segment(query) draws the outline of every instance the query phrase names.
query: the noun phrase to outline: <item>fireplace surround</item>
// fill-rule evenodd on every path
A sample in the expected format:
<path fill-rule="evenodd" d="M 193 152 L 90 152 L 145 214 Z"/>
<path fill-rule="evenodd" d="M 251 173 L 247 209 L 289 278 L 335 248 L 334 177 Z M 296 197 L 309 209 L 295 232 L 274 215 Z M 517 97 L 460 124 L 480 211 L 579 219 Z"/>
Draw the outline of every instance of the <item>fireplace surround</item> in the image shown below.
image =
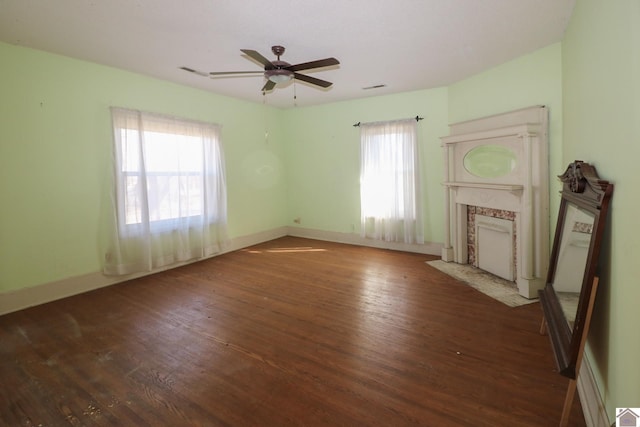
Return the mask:
<path fill-rule="evenodd" d="M 544 288 L 549 256 L 549 194 L 548 171 L 548 109 L 544 106 L 535 106 L 506 113 L 450 125 L 450 135 L 442 138 L 444 161 L 445 219 L 445 240 L 442 253 L 443 261 L 469 264 L 469 252 L 468 213 L 469 207 L 510 212 L 513 217 L 513 232 L 508 237 L 495 233 L 484 233 L 484 244 L 474 246 L 471 264 L 478 258 L 483 259 L 493 258 L 493 261 L 513 266 L 512 276 L 520 294 L 528 298 L 537 297 L 537 290 Z M 506 237 L 513 242 L 513 252 L 504 252 L 503 248 Z M 496 231 L 506 226 L 485 225 L 486 230 Z M 513 262 L 502 258 L 506 257 L 516 258 Z"/>

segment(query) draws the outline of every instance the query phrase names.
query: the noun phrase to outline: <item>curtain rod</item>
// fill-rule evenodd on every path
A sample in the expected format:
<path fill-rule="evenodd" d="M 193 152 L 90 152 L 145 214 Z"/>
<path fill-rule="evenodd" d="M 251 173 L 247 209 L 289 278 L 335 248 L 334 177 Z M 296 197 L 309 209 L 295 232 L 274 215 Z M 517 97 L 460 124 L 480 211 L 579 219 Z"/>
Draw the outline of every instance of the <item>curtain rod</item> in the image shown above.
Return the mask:
<path fill-rule="evenodd" d="M 412 119 L 416 119 L 414 120 L 419 121 L 425 119 L 422 117 L 416 116 L 413 118 L 409 118 Z M 359 122 L 355 124 L 354 123 L 353 127 L 360 127 L 361 123 L 362 122 Z M 375 123 L 383 123 L 381 122 L 372 122 L 368 123 L 364 123 L 366 124 Z M 405 119 L 408 120 L 410 119 Z M 398 121 L 400 120 L 395 120 Z"/>

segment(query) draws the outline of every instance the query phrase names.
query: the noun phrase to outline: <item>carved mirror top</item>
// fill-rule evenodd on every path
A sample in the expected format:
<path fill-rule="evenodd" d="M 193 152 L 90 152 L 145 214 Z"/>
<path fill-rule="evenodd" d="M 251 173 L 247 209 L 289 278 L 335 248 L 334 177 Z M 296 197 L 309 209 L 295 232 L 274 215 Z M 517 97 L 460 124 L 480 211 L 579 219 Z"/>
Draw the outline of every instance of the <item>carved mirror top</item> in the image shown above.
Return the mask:
<path fill-rule="evenodd" d="M 563 183 L 563 194 L 580 193 L 585 202 L 589 202 L 599 207 L 607 190 L 611 186 L 608 181 L 600 179 L 594 167 L 588 163 L 577 160 L 571 163 L 563 174 L 558 176 Z"/>

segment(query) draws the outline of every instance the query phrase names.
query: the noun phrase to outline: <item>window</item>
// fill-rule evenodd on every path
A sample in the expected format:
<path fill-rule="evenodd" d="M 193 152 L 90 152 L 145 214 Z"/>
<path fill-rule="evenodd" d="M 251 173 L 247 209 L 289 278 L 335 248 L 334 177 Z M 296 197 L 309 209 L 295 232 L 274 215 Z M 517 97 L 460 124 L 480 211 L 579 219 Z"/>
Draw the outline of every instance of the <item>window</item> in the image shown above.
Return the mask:
<path fill-rule="evenodd" d="M 134 264 L 139 264 L 141 253 L 147 254 L 144 264 L 146 270 L 176 262 L 206 256 L 219 251 L 219 245 L 224 239 L 226 227 L 226 189 L 223 154 L 220 142 L 220 129 L 219 125 L 118 108 L 111 108 L 114 138 L 115 202 L 114 210 L 117 225 L 116 236 L 107 257 L 108 265 L 115 258 L 120 258 L 115 262 L 127 264 L 122 255 L 122 250 L 134 246 L 139 249 L 123 252 L 133 252 Z M 150 243 L 145 247 L 145 240 Z"/>
<path fill-rule="evenodd" d="M 200 221 L 204 216 L 204 195 L 206 182 L 203 159 L 203 140 L 197 137 L 163 132 L 146 131 L 142 139 L 137 129 L 120 129 L 121 166 L 122 190 L 119 195 L 123 211 L 123 225 L 128 226 L 141 224 L 144 216 L 154 228 L 171 228 L 172 220 L 188 219 Z M 148 198 L 148 204 L 143 203 L 141 197 L 145 192 Z M 141 158 L 141 153 L 144 149 L 145 155 L 144 164 Z M 134 142 L 144 139 L 144 146 Z M 210 177 L 215 179 L 218 174 L 214 172 Z"/>
<path fill-rule="evenodd" d="M 390 241 L 401 241 L 407 243 L 423 243 L 421 207 L 419 156 L 417 140 L 417 127 L 415 119 L 401 121 L 366 124 L 361 124 L 361 236 Z"/>

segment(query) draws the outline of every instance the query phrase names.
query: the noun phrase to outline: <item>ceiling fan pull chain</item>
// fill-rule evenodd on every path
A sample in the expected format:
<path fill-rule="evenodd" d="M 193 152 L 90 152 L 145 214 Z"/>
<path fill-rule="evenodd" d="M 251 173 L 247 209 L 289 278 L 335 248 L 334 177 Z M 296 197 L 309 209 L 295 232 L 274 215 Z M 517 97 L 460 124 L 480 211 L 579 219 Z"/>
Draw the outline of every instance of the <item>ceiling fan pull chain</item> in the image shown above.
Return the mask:
<path fill-rule="evenodd" d="M 264 132 L 265 144 L 268 144 L 269 140 L 268 141 L 269 136 L 268 123 L 268 114 L 266 102 L 266 90 L 262 90 L 263 96 L 263 119 L 265 128 Z"/>

